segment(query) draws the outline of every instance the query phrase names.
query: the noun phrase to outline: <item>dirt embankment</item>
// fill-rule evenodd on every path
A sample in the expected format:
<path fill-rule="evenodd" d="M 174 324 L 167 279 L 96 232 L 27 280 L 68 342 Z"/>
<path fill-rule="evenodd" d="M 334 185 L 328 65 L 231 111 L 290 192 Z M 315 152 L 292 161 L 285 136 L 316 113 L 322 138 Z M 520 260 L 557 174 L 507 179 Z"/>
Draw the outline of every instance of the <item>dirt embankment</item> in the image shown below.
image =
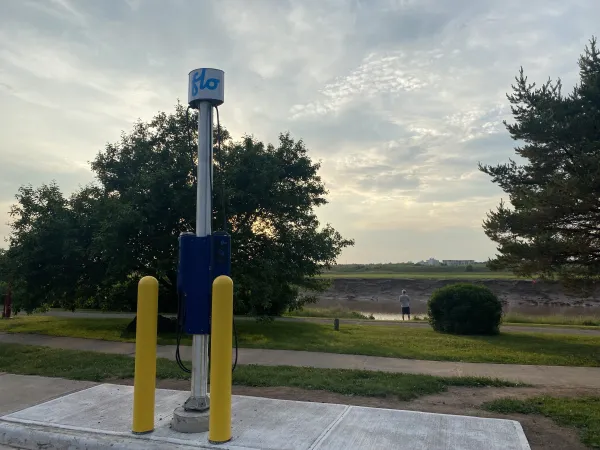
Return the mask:
<path fill-rule="evenodd" d="M 462 282 L 466 282 L 483 285 L 491 289 L 503 301 L 506 310 L 526 310 L 533 307 L 562 307 L 569 308 L 574 307 L 578 309 L 600 307 L 600 287 L 588 296 L 568 291 L 558 282 L 522 280 L 469 280 L 447 279 L 379 279 L 357 278 L 339 278 L 333 280 L 330 288 L 319 296 L 317 306 L 328 307 L 339 307 L 372 312 L 394 312 L 397 308 L 396 300 L 404 288 L 411 298 L 414 312 L 421 312 L 434 290 L 447 285 Z"/>

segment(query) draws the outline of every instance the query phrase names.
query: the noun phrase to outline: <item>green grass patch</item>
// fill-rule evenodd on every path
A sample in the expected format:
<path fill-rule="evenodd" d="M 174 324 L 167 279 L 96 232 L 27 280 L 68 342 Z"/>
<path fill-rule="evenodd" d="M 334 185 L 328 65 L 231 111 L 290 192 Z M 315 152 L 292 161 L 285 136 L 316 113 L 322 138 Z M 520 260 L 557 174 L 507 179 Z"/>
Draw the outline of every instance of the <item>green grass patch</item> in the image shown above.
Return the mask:
<path fill-rule="evenodd" d="M 79 308 L 74 312 L 79 313 L 91 313 L 99 315 L 103 315 L 107 314 L 114 315 L 114 314 L 121 315 L 125 315 L 133 313 L 129 311 L 106 310 L 90 308 Z M 48 309 L 49 312 L 68 313 L 72 311 L 62 308 L 57 308 L 53 307 Z"/>
<path fill-rule="evenodd" d="M 596 329 L 600 324 L 600 316 L 564 316 L 560 315 L 542 316 L 527 315 L 516 313 L 511 313 L 504 316 L 502 325 L 533 327 L 548 327 L 582 329 Z M 329 308 L 323 307 L 319 308 L 307 307 L 302 310 L 284 314 L 284 317 L 305 318 L 309 319 L 314 318 L 334 318 L 345 319 L 377 321 L 372 314 L 355 311 L 347 310 L 343 308 Z M 412 314 L 411 321 L 425 324 L 429 321 L 426 314 Z M 253 319 L 248 316 L 243 319 Z M 398 324 L 403 321 L 397 320 Z"/>
<path fill-rule="evenodd" d="M 437 333 L 428 327 L 377 326 L 341 324 L 339 332 L 334 331 L 332 325 L 312 323 L 282 322 L 263 324 L 250 321 L 238 324 L 240 347 L 284 349 L 381 356 L 414 359 L 523 364 L 578 366 L 600 366 L 600 336 L 522 333 L 502 333 L 497 336 L 459 336 Z"/>
<path fill-rule="evenodd" d="M 556 325 L 583 326 L 600 326 L 600 316 L 588 315 L 569 316 L 563 315 L 551 315 L 541 316 L 529 315 L 518 313 L 508 313 L 504 315 L 503 320 L 505 323 L 518 324 L 533 324 Z"/>
<path fill-rule="evenodd" d="M 306 308 L 285 313 L 283 317 L 298 317 L 321 318 L 357 319 L 360 320 L 374 320 L 373 316 L 368 314 L 341 308 L 318 308 Z"/>
<path fill-rule="evenodd" d="M 450 386 L 483 387 L 487 386 L 502 387 L 511 387 L 524 385 L 499 380 L 477 377 L 438 377 L 426 375 L 402 374 L 353 370 L 304 368 L 299 367 L 243 365 L 236 368 L 233 377 L 233 385 L 264 387 L 286 386 L 312 390 L 322 390 L 347 395 L 378 397 L 394 396 L 402 400 L 410 400 L 420 396 L 442 392 Z M 19 374 L 59 377 L 78 380 L 101 381 L 134 378 L 134 358 L 123 355 L 112 355 L 99 353 L 14 344 L 0 344 L 0 371 Z M 157 361 L 157 379 L 188 379 L 190 375 L 181 371 L 174 361 L 160 358 Z"/>
<path fill-rule="evenodd" d="M 512 399 L 499 399 L 482 405 L 483 409 L 504 414 L 516 413 L 523 414 L 536 414 L 548 417 L 560 425 L 575 427 L 580 430 L 582 443 L 594 448 L 600 448 L 600 397 L 560 398 L 544 396 L 524 400 Z"/>
<path fill-rule="evenodd" d="M 23 333 L 30 333 L 57 336 L 76 337 L 114 341 L 135 342 L 135 334 L 127 335 L 122 332 L 132 319 L 124 318 L 77 318 L 45 316 L 26 316 L 20 315 L 8 320 L 0 320 L 0 332 Z"/>
<path fill-rule="evenodd" d="M 503 272 L 468 272 L 464 271 L 458 272 L 427 272 L 429 271 L 419 272 L 398 272 L 394 273 L 378 272 L 327 272 L 320 275 L 321 278 L 333 278 L 337 279 L 350 278 L 383 279 L 450 279 L 465 280 L 488 279 L 520 279 L 511 273 Z"/>
<path fill-rule="evenodd" d="M 500 363 L 600 367 L 600 335 L 580 335 L 509 332 L 494 336 L 459 336 L 436 333 L 428 327 L 420 327 L 351 325 L 342 323 L 338 332 L 333 330 L 333 325 L 309 322 L 279 321 L 264 323 L 251 320 L 236 321 L 239 347 L 294 350 L 393 357 L 413 359 Z M 57 336 L 65 336 L 134 342 L 135 336 L 122 333 L 129 319 L 96 319 L 32 316 L 0 321 L 0 331 L 43 334 Z M 175 344 L 175 335 L 160 335 L 158 344 Z M 182 343 L 189 346 L 191 339 L 185 336 Z"/>
<path fill-rule="evenodd" d="M 394 396 L 401 400 L 410 400 L 420 396 L 433 394 L 446 391 L 449 386 L 476 387 L 494 386 L 498 387 L 517 386 L 513 383 L 507 382 L 501 380 L 477 377 L 439 377 L 427 375 L 389 373 L 355 370 L 304 368 L 285 366 L 250 366 L 240 366 L 234 373 L 234 384 L 259 387 L 286 386 L 312 390 L 322 390 L 346 395 L 376 397 Z"/>
<path fill-rule="evenodd" d="M 93 352 L 50 348 L 46 347 L 4 343 L 0 345 L 0 371 L 18 374 L 57 377 L 79 380 L 85 380 L 98 382 L 113 379 L 120 379 L 133 378 L 134 372 L 134 360 L 131 356 L 106 354 Z M 165 378 L 174 379 L 185 379 L 188 375 L 181 371 L 175 363 L 160 357 L 157 361 L 157 377 L 161 379 Z"/>

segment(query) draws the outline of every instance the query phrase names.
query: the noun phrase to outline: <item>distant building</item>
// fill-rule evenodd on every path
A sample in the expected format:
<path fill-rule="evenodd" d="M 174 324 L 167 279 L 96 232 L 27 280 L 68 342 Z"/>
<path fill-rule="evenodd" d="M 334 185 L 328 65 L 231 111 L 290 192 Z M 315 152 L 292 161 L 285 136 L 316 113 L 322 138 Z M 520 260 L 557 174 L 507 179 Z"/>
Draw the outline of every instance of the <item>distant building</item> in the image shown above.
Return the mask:
<path fill-rule="evenodd" d="M 475 260 L 444 260 L 442 261 L 445 265 L 450 266 L 466 266 L 475 264 Z"/>
<path fill-rule="evenodd" d="M 418 265 L 425 266 L 437 266 L 441 264 L 442 263 L 438 260 L 434 258 L 430 258 L 427 260 L 422 260 L 417 263 Z"/>

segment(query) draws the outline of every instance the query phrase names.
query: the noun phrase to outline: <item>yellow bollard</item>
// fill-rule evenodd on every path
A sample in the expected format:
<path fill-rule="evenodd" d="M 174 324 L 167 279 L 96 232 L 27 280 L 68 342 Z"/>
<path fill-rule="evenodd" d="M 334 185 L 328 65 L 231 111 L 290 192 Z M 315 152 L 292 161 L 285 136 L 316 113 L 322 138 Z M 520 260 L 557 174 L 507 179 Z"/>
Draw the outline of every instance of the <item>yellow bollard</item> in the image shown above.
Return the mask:
<path fill-rule="evenodd" d="M 141 279 L 138 285 L 137 318 L 136 329 L 135 364 L 134 385 L 133 418 L 132 432 L 138 434 L 147 433 L 154 430 L 156 370 L 158 299 L 158 282 L 156 278 L 147 275 Z"/>
<path fill-rule="evenodd" d="M 212 294 L 211 352 L 210 359 L 210 397 L 209 430 L 209 442 L 213 444 L 228 442 L 232 438 L 231 423 L 232 360 L 232 333 L 233 311 L 233 282 L 230 277 L 222 275 L 216 278 L 213 283 Z"/>

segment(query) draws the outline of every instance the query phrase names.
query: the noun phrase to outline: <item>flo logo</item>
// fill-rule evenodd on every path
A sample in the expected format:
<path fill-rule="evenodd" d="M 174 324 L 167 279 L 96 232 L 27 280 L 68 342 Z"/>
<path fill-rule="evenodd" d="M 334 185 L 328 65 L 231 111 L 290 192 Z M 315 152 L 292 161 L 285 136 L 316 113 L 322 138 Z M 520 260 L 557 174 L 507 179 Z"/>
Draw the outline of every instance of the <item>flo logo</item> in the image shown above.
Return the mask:
<path fill-rule="evenodd" d="M 206 69 L 203 69 L 199 72 L 195 72 L 193 76 L 192 83 L 192 95 L 195 96 L 198 94 L 199 90 L 203 90 L 207 89 L 210 90 L 214 90 L 218 87 L 220 80 L 213 78 L 205 79 L 206 75 Z"/>

